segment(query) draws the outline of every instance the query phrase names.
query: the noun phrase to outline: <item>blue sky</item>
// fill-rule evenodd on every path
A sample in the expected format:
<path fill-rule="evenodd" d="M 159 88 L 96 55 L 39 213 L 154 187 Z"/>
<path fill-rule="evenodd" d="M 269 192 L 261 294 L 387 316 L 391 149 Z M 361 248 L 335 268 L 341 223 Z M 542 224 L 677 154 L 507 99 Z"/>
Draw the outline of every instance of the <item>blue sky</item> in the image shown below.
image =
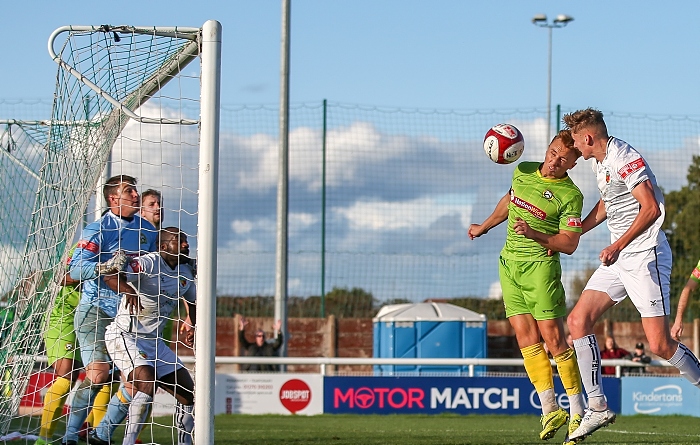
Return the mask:
<path fill-rule="evenodd" d="M 535 27 L 529 20 L 539 12 L 550 17 L 565 13 L 576 18 L 567 28 L 554 30 L 552 103 L 575 108 L 589 106 L 621 112 L 699 115 L 700 92 L 696 81 L 700 66 L 696 17 L 700 16 L 700 1 L 658 2 L 620 1 L 608 2 L 514 1 L 480 1 L 354 0 L 350 1 L 292 0 L 291 74 L 291 102 L 315 102 L 324 99 L 339 102 L 413 108 L 494 109 L 545 107 L 547 87 L 547 30 Z M 66 0 L 58 7 L 53 2 L 27 1 L 4 3 L 0 20 L 0 38 L 5 44 L 7 58 L 0 75 L 0 99 L 50 98 L 53 92 L 55 67 L 46 52 L 46 39 L 55 28 L 69 24 L 110 24 L 199 26 L 208 19 L 218 19 L 223 25 L 223 65 L 222 104 L 277 104 L 279 100 L 281 1 L 203 1 L 194 6 L 192 2 L 123 0 L 96 4 Z"/>
<path fill-rule="evenodd" d="M 685 120 L 660 132 L 652 125 L 628 123 L 620 115 L 685 115 L 700 117 L 698 38 L 694 18 L 700 16 L 700 2 L 674 1 L 672 10 L 663 5 L 628 1 L 602 2 L 522 1 L 292 0 L 291 101 L 310 103 L 317 109 L 324 98 L 336 104 L 359 104 L 395 109 L 500 110 L 482 115 L 490 122 L 469 127 L 458 118 L 449 128 L 415 113 L 401 124 L 391 120 L 370 127 L 347 121 L 330 130 L 336 147 L 354 155 L 343 161 L 343 174 L 331 179 L 330 189 L 354 191 L 328 211 L 341 228 L 338 242 L 330 247 L 349 254 L 330 264 L 328 287 L 363 285 L 354 277 L 369 275 L 377 287 L 365 286 L 380 298 L 485 295 L 498 275 L 494 263 L 504 239 L 502 226 L 488 238 L 469 243 L 465 234 L 469 223 L 482 221 L 507 189 L 512 168 L 492 165 L 484 158 L 478 135 L 503 116 L 514 119 L 528 140 L 525 158 L 538 161 L 544 152 L 544 121 L 547 87 L 547 30 L 531 24 L 534 14 L 570 14 L 575 20 L 563 29 L 554 30 L 552 102 L 569 110 L 591 106 L 605 111 L 614 133 L 641 148 L 652 147 L 676 151 L 647 153 L 661 184 L 671 191 L 680 187 L 690 155 L 700 152 L 699 129 Z M 89 7 L 83 2 L 64 0 L 59 8 L 32 0 L 5 4 L 0 15 L 0 39 L 6 43 L 7 61 L 0 73 L 0 117 L 7 113 L 5 100 L 52 99 L 56 69 L 45 48 L 50 32 L 63 25 L 122 25 L 201 26 L 208 18 L 221 21 L 223 28 L 222 104 L 269 105 L 270 111 L 279 104 L 281 0 L 187 2 L 122 0 Z M 240 117 L 229 109 L 221 142 L 232 166 L 221 178 L 220 242 L 237 255 L 230 259 L 220 251 L 220 284 L 227 292 L 264 270 L 243 292 L 269 294 L 273 292 L 277 137 L 260 133 L 259 127 L 231 126 Z M 310 149 L 308 163 L 292 165 L 291 174 L 295 188 L 290 218 L 293 249 L 302 252 L 290 271 L 290 295 L 318 294 L 318 160 Z M 601 227 L 591 241 L 580 247 L 569 270 L 585 266 L 607 242 L 607 234 Z M 571 173 L 586 195 L 585 212 L 598 200 L 592 175 L 587 164 Z M 304 124 L 292 129 L 291 142 L 302 148 L 319 146 L 320 128 Z M 435 163 L 407 174 L 399 163 L 437 149 L 446 151 L 430 160 Z M 430 168 L 441 171 L 439 176 L 461 178 L 445 192 Z M 378 250 L 379 256 L 353 260 L 365 245 Z M 438 127 L 442 130 L 440 146 L 425 136 Z M 484 255 L 494 258 L 473 267 L 469 258 Z M 381 255 L 396 256 L 395 265 L 380 264 Z M 268 128 L 276 128 L 277 113 L 267 113 Z M 366 140 L 344 128 L 363 127 Z M 404 270 L 411 279 L 394 279 L 394 270 Z M 164 190 L 166 203 L 178 202 L 170 190 Z M 365 152 L 352 149 L 359 142 L 373 148 Z M 393 176 L 379 174 L 390 166 L 398 169 Z M 472 176 L 474 172 L 490 175 L 488 182 Z M 421 261 L 439 257 L 431 267 Z M 242 263 L 239 252 L 252 252 Z M 411 247 L 416 255 L 401 256 Z M 235 155 L 251 161 L 244 166 Z M 150 185 L 161 189 L 165 181 Z"/>

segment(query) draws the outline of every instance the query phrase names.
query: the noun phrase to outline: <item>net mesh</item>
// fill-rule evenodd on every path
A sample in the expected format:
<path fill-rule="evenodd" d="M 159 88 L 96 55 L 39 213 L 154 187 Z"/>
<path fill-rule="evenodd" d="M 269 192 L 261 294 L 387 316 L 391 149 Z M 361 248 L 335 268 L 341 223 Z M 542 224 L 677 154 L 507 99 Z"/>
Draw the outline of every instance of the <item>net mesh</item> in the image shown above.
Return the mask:
<path fill-rule="evenodd" d="M 3 254 L 0 275 L 1 322 L 0 369 L 2 392 L 0 399 L 0 433 L 38 434 L 38 417 L 48 385 L 45 380 L 53 378 L 45 361 L 34 362 L 43 350 L 44 319 L 52 304 L 64 275 L 67 252 L 83 225 L 97 218 L 104 210 L 100 199 L 102 183 L 107 176 L 125 174 L 140 178 L 139 187 L 156 189 L 162 193 L 163 201 L 171 204 L 165 217 L 170 225 L 178 225 L 188 234 L 194 251 L 196 244 L 198 130 L 200 71 L 198 63 L 185 67 L 199 56 L 198 29 L 151 29 L 103 26 L 93 28 L 75 27 L 57 35 L 59 67 L 51 116 L 34 116 L 45 121 L 0 120 L 0 169 L 0 192 L 3 210 L 0 216 L 0 248 Z M 40 102 L 35 108 L 46 108 Z M 56 438 L 63 432 L 57 428 Z"/>

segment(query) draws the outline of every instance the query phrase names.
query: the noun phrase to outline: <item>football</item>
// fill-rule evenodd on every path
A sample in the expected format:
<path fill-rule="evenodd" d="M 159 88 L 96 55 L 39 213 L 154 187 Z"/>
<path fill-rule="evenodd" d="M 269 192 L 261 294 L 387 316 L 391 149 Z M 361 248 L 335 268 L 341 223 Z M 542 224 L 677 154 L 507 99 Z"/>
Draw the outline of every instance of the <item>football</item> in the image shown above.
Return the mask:
<path fill-rule="evenodd" d="M 518 160 L 521 156 L 524 150 L 524 139 L 521 132 L 513 125 L 509 124 L 499 124 L 494 126 L 486 133 L 483 146 L 488 157 L 494 162 L 500 164 L 509 164 Z"/>

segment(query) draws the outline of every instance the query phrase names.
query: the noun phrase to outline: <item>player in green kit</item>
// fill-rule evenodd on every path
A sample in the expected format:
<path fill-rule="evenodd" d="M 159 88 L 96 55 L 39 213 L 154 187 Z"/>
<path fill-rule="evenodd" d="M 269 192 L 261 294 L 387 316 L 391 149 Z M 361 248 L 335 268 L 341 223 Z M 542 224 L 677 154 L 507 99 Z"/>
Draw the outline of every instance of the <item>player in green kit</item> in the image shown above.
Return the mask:
<path fill-rule="evenodd" d="M 576 356 L 565 340 L 564 319 L 567 310 L 564 288 L 561 281 L 560 252 L 572 254 L 577 247 L 581 232 L 582 193 L 567 174 L 581 155 L 575 147 L 569 130 L 562 130 L 554 138 L 549 146 L 543 163 L 521 162 L 514 172 L 510 190 L 499 202 L 491 215 L 481 224 L 471 224 L 467 235 L 473 239 L 485 234 L 492 228 L 508 220 L 506 243 L 500 254 L 499 274 L 507 317 L 514 328 L 526 371 L 538 394 L 542 407 L 542 440 L 548 440 L 569 421 L 570 415 L 556 402 L 551 363 L 541 342 L 542 338 L 553 357 L 570 402 L 571 420 L 568 427 L 569 432 L 575 430 L 580 423 L 585 408 Z"/>

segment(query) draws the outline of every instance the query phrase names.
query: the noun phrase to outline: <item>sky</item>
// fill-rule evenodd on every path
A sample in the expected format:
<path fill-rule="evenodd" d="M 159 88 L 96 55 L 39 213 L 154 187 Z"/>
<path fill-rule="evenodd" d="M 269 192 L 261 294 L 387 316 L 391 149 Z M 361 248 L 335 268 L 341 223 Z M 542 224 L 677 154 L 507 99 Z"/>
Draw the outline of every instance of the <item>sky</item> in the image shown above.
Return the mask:
<path fill-rule="evenodd" d="M 530 23 L 534 14 L 566 14 L 575 18 L 566 28 L 553 30 L 552 104 L 571 109 L 593 107 L 618 114 L 700 116 L 697 75 L 700 71 L 694 17 L 700 16 L 700 2 L 673 2 L 674 10 L 651 2 L 473 1 L 292 0 L 290 100 L 292 104 L 329 102 L 411 110 L 499 110 L 510 117 L 509 110 L 538 110 L 537 117 L 513 121 L 526 135 L 526 158 L 538 161 L 544 152 L 544 123 L 541 117 L 546 108 L 548 31 Z M 369 125 L 359 119 L 330 129 L 328 146 L 345 155 L 338 175 L 330 175 L 329 193 L 346 192 L 329 208 L 329 218 L 341 237 L 332 248 L 345 253 L 329 264 L 329 276 L 339 277 L 326 286 L 355 286 L 354 276 L 365 276 L 378 287 L 368 289 L 380 298 L 487 295 L 498 275 L 495 267 L 480 269 L 470 258 L 486 254 L 497 259 L 503 232 L 488 243 L 467 241 L 465 235 L 468 224 L 482 221 L 507 189 L 512 167 L 493 166 L 481 153 L 481 140 L 467 135 L 460 120 L 448 130 L 456 132 L 448 144 L 431 139 L 430 128 L 442 128 L 436 119 L 431 126 L 413 113 L 402 127 Z M 46 9 L 50 2 L 29 1 L 4 4 L 0 20 L 0 39 L 10 43 L 5 69 L 0 70 L 0 112 L 4 101 L 50 100 L 54 92 L 56 67 L 45 47 L 52 30 L 65 25 L 199 26 L 213 18 L 222 23 L 222 105 L 279 105 L 281 1 L 208 1 L 196 5 L 178 0 L 101 2 L 98 9 L 72 0 L 63 1 L 60 8 Z M 266 272 L 242 292 L 272 294 L 274 287 L 276 160 L 278 141 L 275 135 L 228 129 L 221 135 L 223 165 L 232 165 L 221 178 L 219 240 L 230 251 L 250 253 L 243 262 L 220 254 L 220 284 L 225 292 L 262 270 Z M 318 295 L 319 163 L 312 153 L 305 164 L 292 164 L 290 174 L 294 193 L 290 212 L 290 251 L 300 252 L 290 266 L 290 295 Z M 674 190 L 680 186 L 690 154 L 699 152 L 699 129 L 689 126 L 667 142 L 648 142 L 676 151 L 648 154 L 662 183 Z M 301 147 L 320 147 L 318 127 L 301 125 L 292 129 L 291 145 Z M 586 196 L 585 211 L 598 199 L 588 166 L 571 174 Z M 403 161 L 424 159 L 425 149 L 434 154 L 422 169 L 400 170 Z M 593 258 L 607 236 L 601 232 L 596 242 L 579 249 L 583 258 Z M 392 271 L 400 269 L 412 279 L 391 280 Z M 164 190 L 166 204 L 176 202 L 173 189 Z M 396 257 L 395 264 L 380 264 L 383 254 Z M 380 254 L 361 258 L 353 253 L 374 250 Z M 464 171 L 490 175 L 488 182 Z M 144 166 L 138 177 L 155 176 Z M 437 257 L 445 259 L 443 264 L 422 262 Z M 677 160 L 676 165 L 655 162 L 664 158 Z M 481 135 L 491 124 L 484 124 L 475 131 Z M 463 146 L 479 151 L 476 159 Z M 453 184 L 435 180 L 455 177 Z M 267 116 L 275 129 L 276 115 Z M 624 134 L 629 129 L 615 125 Z M 399 166 L 395 174 L 385 173 Z"/>
<path fill-rule="evenodd" d="M 700 66 L 696 17 L 700 16 L 700 3 L 691 0 L 670 2 L 613 1 L 582 2 L 498 0 L 480 1 L 440 0 L 429 2 L 413 0 L 291 0 L 291 58 L 290 101 L 299 102 L 329 101 L 397 107 L 453 109 L 498 109 L 546 107 L 548 31 L 530 23 L 534 14 L 545 14 L 551 19 L 562 13 L 575 18 L 566 28 L 553 30 L 553 60 L 552 103 L 575 108 L 592 106 L 605 110 L 651 114 L 699 115 L 700 91 L 696 82 Z M 172 0 L 101 2 L 99 7 L 88 7 L 84 1 L 64 0 L 58 8 L 51 2 L 30 0 L 4 3 L 0 17 L 0 39 L 6 43 L 7 61 L 0 73 L 0 99 L 52 98 L 55 68 L 47 55 L 46 44 L 50 32 L 62 25 L 110 24 L 199 26 L 211 18 L 221 22 L 223 29 L 222 104 L 278 104 L 279 100 L 281 1 L 266 0 L 248 1 L 231 0 L 191 2 Z"/>

